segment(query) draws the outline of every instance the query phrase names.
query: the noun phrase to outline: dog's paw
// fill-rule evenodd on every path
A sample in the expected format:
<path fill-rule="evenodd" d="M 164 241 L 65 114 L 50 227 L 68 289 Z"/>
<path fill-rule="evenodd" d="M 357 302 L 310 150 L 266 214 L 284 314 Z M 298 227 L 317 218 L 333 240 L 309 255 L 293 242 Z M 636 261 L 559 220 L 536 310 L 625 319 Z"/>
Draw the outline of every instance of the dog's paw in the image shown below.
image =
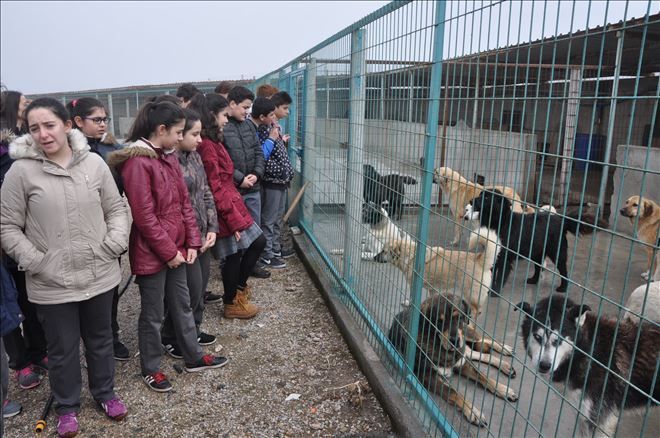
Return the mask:
<path fill-rule="evenodd" d="M 649 271 L 647 271 L 640 274 L 640 276 L 646 281 L 648 281 L 649 277 Z"/>
<path fill-rule="evenodd" d="M 508 356 L 512 356 L 514 355 L 514 351 L 513 347 L 510 346 L 505 344 L 501 344 L 495 343 L 493 346 L 497 352 L 501 353 L 503 355 Z"/>
<path fill-rule="evenodd" d="M 519 397 L 518 396 L 513 390 L 509 388 L 506 392 L 506 399 L 510 401 L 515 402 L 517 401 Z"/>
<path fill-rule="evenodd" d="M 477 409 L 473 407 L 471 410 L 467 410 L 463 413 L 470 423 L 474 424 L 480 427 L 486 427 L 488 424 L 486 417 Z"/>
<path fill-rule="evenodd" d="M 515 378 L 517 374 L 511 363 L 504 361 L 503 360 L 500 364 L 499 371 L 511 378 Z"/>

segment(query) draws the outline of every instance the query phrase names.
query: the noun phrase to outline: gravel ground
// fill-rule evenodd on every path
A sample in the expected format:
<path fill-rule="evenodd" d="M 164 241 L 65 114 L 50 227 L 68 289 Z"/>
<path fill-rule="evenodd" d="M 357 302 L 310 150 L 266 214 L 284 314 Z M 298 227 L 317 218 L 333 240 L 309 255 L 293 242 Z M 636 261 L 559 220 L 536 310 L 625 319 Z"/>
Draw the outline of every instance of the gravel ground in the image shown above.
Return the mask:
<path fill-rule="evenodd" d="M 221 354 L 229 358 L 229 364 L 221 369 L 192 374 L 176 372 L 173 365 L 183 363 L 164 355 L 162 367 L 175 389 L 171 393 L 159 394 L 148 389 L 141 380 L 138 356 L 127 362 L 116 362 L 116 390 L 129 407 L 129 416 L 119 424 L 109 420 L 96 407 L 88 390 L 84 372 L 80 427 L 82 436 L 168 436 L 309 436 L 352 435 L 393 436 L 390 421 L 373 394 L 336 327 L 321 296 L 298 259 L 287 259 L 288 269 L 274 270 L 271 278 L 266 280 L 250 279 L 256 294 L 254 300 L 264 311 L 250 321 L 228 320 L 222 319 L 222 304 L 207 305 L 203 330 L 218 335 L 218 343 L 204 348 L 211 354 L 223 347 Z M 5 421 L 5 437 L 30 436 L 48 393 L 47 382 L 32 390 L 20 390 L 12 378 L 9 395 L 24 406 L 23 414 Z M 121 338 L 134 355 L 137 350 L 137 320 L 140 306 L 138 288 L 133 283 L 120 301 Z M 209 290 L 222 291 L 219 270 L 215 269 L 209 285 Z M 56 421 L 52 412 L 44 435 L 55 436 Z M 284 401 L 291 394 L 299 394 L 299 400 Z"/>

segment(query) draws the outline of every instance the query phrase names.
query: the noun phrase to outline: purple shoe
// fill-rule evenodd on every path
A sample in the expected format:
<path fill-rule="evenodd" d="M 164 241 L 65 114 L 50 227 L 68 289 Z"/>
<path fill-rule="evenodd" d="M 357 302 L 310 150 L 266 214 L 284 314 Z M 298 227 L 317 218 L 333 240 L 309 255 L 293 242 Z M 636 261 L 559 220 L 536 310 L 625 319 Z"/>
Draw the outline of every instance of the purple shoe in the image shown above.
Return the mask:
<path fill-rule="evenodd" d="M 57 430 L 59 437 L 71 438 L 77 435 L 79 431 L 77 416 L 77 412 L 71 412 L 59 416 L 57 426 Z"/>
<path fill-rule="evenodd" d="M 112 419 L 116 421 L 120 421 L 125 418 L 128 412 L 126 405 L 116 396 L 114 398 L 106 402 L 99 403 L 101 407 L 107 416 Z"/>

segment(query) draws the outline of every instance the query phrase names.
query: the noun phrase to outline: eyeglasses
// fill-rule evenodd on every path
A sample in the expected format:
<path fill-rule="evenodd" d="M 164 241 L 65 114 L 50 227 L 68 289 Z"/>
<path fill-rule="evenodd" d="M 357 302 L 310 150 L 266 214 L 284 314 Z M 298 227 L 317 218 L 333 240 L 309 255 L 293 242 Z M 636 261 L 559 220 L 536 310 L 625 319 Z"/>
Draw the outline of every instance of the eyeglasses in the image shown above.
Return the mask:
<path fill-rule="evenodd" d="M 97 125 L 101 125 L 99 124 L 104 123 L 107 125 L 110 121 L 111 120 L 110 117 L 103 117 L 105 118 L 100 117 L 96 117 L 92 118 L 88 117 L 83 118 L 86 120 L 90 120 Z"/>

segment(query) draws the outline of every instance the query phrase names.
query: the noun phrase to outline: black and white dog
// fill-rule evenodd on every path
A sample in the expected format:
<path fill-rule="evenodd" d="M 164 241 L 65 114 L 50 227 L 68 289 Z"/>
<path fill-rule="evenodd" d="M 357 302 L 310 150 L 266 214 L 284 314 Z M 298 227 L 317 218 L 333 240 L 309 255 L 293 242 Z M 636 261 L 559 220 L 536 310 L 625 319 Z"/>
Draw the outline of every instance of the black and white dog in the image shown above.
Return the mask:
<path fill-rule="evenodd" d="M 579 231 L 586 234 L 595 230 L 589 223 L 594 223 L 593 216 L 582 215 L 582 220 L 588 223 L 581 223 L 573 218 L 565 217 L 541 210 L 535 214 L 512 213 L 510 201 L 498 191 L 482 191 L 481 196 L 475 198 L 466 206 L 464 220 L 478 220 L 481 225 L 497 231 L 505 250 L 500 252 L 493 269 L 492 291 L 498 293 L 506 282 L 512 270 L 514 261 L 519 257 L 530 258 L 534 263 L 534 275 L 527 280 L 527 284 L 537 284 L 546 256 L 552 260 L 561 276 L 561 282 L 556 291 L 564 293 L 567 289 L 567 231 L 575 235 Z"/>
<path fill-rule="evenodd" d="M 390 217 L 400 220 L 403 212 L 403 202 L 405 194 L 405 184 L 414 185 L 418 183 L 413 177 L 395 174 L 381 176 L 371 164 L 363 164 L 364 179 L 363 196 L 365 202 L 372 202 L 377 205 L 384 205 Z"/>
<path fill-rule="evenodd" d="M 362 216 L 362 223 L 369 224 L 369 232 L 363 239 L 364 242 L 361 248 L 361 258 L 364 260 L 373 260 L 384 263 L 387 262 L 384 251 L 385 245 L 392 240 L 411 240 L 411 237 L 397 226 L 390 218 L 386 209 L 387 201 L 382 206 L 372 202 L 363 203 Z M 344 249 L 334 249 L 329 252 L 334 255 L 344 255 Z"/>
<path fill-rule="evenodd" d="M 580 412 L 581 426 L 584 435 L 610 436 L 615 432 L 620 409 L 644 408 L 649 402 L 651 406 L 657 406 L 660 395 L 660 380 L 658 364 L 660 357 L 660 326 L 646 322 L 641 324 L 624 318 L 617 324 L 617 319 L 605 316 L 598 317 L 587 305 L 579 305 L 562 294 L 540 300 L 534 307 L 525 301 L 515 306 L 526 313 L 521 328 L 525 348 L 534 368 L 543 374 L 550 374 L 552 382 L 565 382 Z"/>

